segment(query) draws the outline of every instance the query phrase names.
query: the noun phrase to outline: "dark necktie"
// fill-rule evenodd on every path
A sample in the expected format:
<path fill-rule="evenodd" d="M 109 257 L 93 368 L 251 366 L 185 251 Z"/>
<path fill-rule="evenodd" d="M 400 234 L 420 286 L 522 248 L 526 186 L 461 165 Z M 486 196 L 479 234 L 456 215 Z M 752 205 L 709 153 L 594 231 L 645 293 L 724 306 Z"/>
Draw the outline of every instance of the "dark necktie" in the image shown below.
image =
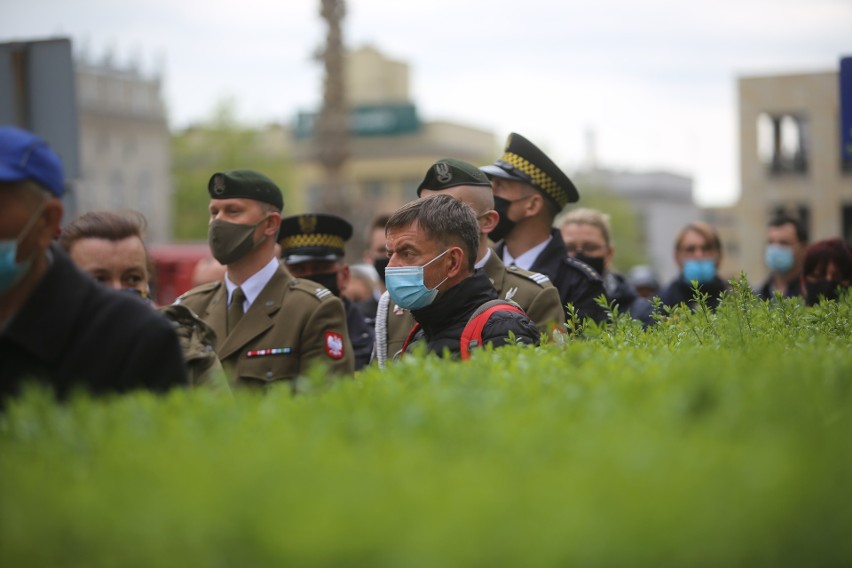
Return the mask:
<path fill-rule="evenodd" d="M 246 298 L 244 292 L 239 287 L 234 290 L 228 312 L 228 334 L 230 334 L 234 329 L 243 315 L 243 305 Z"/>

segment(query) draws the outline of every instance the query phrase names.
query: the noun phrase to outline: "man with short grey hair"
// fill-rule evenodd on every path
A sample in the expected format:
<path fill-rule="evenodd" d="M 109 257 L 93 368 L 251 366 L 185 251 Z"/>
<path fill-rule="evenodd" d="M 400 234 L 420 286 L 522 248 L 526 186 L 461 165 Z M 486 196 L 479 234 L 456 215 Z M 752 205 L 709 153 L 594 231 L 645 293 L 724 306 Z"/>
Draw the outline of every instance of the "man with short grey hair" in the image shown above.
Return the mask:
<path fill-rule="evenodd" d="M 496 291 L 485 273 L 475 268 L 479 239 L 479 226 L 473 211 L 468 205 L 448 195 L 438 195 L 408 203 L 391 215 L 386 227 L 386 243 L 389 259 L 385 280 L 390 297 L 398 307 L 410 310 L 417 323 L 411 331 L 399 355 L 409 351 L 414 343 L 424 341 L 428 352 L 455 355 L 464 353 L 461 338 L 465 327 L 477 311 L 497 298 Z M 490 343 L 496 347 L 505 345 L 512 334 L 518 343 L 537 345 L 540 332 L 521 309 L 495 311 L 487 318 L 481 331 L 481 344 Z"/>

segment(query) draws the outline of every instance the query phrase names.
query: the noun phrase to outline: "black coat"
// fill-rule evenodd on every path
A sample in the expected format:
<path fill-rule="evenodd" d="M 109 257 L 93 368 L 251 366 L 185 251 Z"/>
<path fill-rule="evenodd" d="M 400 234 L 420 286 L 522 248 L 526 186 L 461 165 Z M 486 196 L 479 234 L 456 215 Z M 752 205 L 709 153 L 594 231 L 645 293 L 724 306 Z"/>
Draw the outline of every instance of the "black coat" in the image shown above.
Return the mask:
<path fill-rule="evenodd" d="M 50 246 L 52 260 L 44 276 L 24 305 L 0 333 L 0 398 L 18 394 L 24 381 L 31 377 L 53 388 L 60 400 L 79 387 L 95 394 L 124 392 L 139 388 L 164 391 L 175 385 L 187 385 L 187 378 L 180 347 L 174 327 L 161 313 L 130 295 L 105 288 L 77 269 L 58 246 Z"/>
<path fill-rule="evenodd" d="M 369 364 L 371 358 L 375 336 L 374 328 L 369 325 L 364 314 L 356 303 L 352 302 L 346 298 L 343 299 L 346 315 L 348 332 L 352 344 L 355 362 L 354 369 L 358 370 Z"/>
<path fill-rule="evenodd" d="M 652 312 L 653 314 L 653 306 L 648 300 L 640 296 L 633 285 L 629 283 L 623 275 L 612 272 L 608 272 L 604 279 L 605 288 L 608 301 L 614 301 L 618 307 L 620 312 L 628 312 L 632 318 L 642 322 L 645 327 L 653 323 Z"/>
<path fill-rule="evenodd" d="M 787 282 L 789 283 L 784 297 L 786 298 L 803 296 L 800 279 L 797 277 Z M 771 275 L 764 284 L 764 285 L 753 292 L 761 299 L 766 300 L 772 299 L 774 296 L 772 285 L 772 280 Z"/>
<path fill-rule="evenodd" d="M 682 276 L 678 276 L 663 290 L 659 294 L 663 304 L 667 306 L 674 306 L 684 302 L 695 310 L 696 304 L 693 298 L 692 286 L 690 282 L 684 280 Z M 717 276 L 705 283 L 700 285 L 698 290 L 709 295 L 707 303 L 709 307 L 714 308 L 719 304 L 721 293 L 727 289 L 727 284 Z"/>
<path fill-rule="evenodd" d="M 446 348 L 452 356 L 458 356 L 460 352 L 460 339 L 465 326 L 472 315 L 482 304 L 497 298 L 497 294 L 487 275 L 480 269 L 473 275 L 448 290 L 432 304 L 418 310 L 412 310 L 412 314 L 421 327 L 415 341 L 426 341 L 428 352 L 442 354 Z M 526 315 L 507 311 L 498 311 L 491 315 L 482 332 L 482 344 L 491 343 L 495 348 L 505 345 L 509 337 L 509 332 L 513 332 L 519 343 L 537 345 L 539 341 L 539 331 Z M 408 350 L 412 349 L 414 345 L 409 345 Z"/>
<path fill-rule="evenodd" d="M 536 259 L 529 270 L 546 275 L 559 291 L 563 309 L 567 303 L 571 303 L 576 309 L 581 319 L 588 317 L 599 323 L 606 319 L 606 312 L 594 300 L 605 293 L 602 279 L 596 271 L 581 261 L 568 256 L 561 234 L 558 230 L 554 229 L 551 233 L 552 238 L 545 248 Z M 494 249 L 502 260 L 505 244 L 501 243 Z"/>

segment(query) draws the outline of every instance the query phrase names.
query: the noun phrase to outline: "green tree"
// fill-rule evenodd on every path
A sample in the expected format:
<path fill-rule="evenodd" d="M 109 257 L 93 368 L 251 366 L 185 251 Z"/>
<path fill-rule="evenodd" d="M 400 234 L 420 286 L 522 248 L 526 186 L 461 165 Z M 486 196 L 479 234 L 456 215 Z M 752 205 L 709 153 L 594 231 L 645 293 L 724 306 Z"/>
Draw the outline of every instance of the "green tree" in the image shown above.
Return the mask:
<path fill-rule="evenodd" d="M 232 97 L 219 102 L 207 122 L 199 126 L 194 126 L 172 135 L 173 178 L 175 183 L 174 208 L 174 234 L 176 240 L 197 240 L 206 238 L 208 219 L 207 210 L 209 199 L 207 184 L 211 175 L 218 171 L 233 169 L 253 169 L 263 173 L 275 181 L 283 191 L 286 203 L 293 173 L 290 156 L 285 153 L 286 144 L 283 138 L 287 135 L 280 129 L 268 128 L 264 129 L 251 127 L 240 123 L 236 117 L 236 104 Z M 268 143 L 272 137 L 281 138 L 273 144 Z"/>

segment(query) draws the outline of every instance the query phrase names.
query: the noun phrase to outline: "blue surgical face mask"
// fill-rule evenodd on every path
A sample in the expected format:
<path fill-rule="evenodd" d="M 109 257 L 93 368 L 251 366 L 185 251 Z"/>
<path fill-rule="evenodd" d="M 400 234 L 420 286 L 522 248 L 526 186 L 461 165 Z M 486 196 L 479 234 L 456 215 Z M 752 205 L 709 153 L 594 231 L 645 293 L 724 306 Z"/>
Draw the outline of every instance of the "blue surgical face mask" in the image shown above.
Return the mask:
<path fill-rule="evenodd" d="M 685 261 L 683 271 L 684 280 L 688 282 L 695 280 L 701 285 L 713 279 L 716 275 L 716 265 L 714 260 L 710 259 L 691 259 Z"/>
<path fill-rule="evenodd" d="M 794 255 L 791 247 L 777 244 L 767 244 L 765 251 L 765 261 L 768 268 L 773 272 L 779 274 L 786 274 L 794 267 Z"/>
<path fill-rule="evenodd" d="M 397 306 L 410 310 L 415 310 L 431 305 L 438 293 L 438 289 L 447 279 L 443 280 L 433 288 L 426 287 L 424 280 L 424 268 L 443 256 L 449 248 L 430 261 L 421 266 L 387 267 L 385 271 L 385 282 L 387 290 L 391 298 Z"/>
<path fill-rule="evenodd" d="M 44 202 L 37 210 L 29 220 L 16 239 L 10 239 L 0 240 L 0 294 L 4 294 L 11 289 L 26 275 L 30 268 L 35 254 L 31 255 L 29 259 L 19 262 L 16 260 L 17 254 L 17 248 L 20 243 L 27 235 L 38 219 L 46 204 Z"/>

